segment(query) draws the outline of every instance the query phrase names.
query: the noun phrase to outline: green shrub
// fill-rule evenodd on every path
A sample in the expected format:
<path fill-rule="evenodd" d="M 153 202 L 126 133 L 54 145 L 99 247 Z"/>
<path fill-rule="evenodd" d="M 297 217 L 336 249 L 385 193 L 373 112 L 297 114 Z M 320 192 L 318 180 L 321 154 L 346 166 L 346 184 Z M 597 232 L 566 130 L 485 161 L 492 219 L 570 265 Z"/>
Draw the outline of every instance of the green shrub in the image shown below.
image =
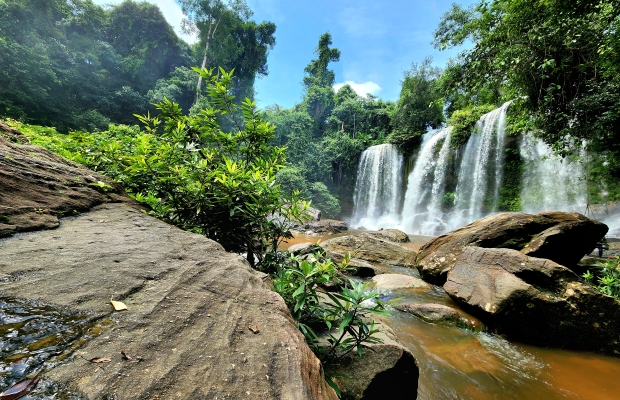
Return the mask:
<path fill-rule="evenodd" d="M 343 262 L 338 264 L 324 258 L 324 254 L 316 252 L 313 259 L 302 259 L 292 256 L 277 265 L 273 280 L 274 284 L 273 289 L 281 295 L 290 309 L 297 326 L 304 335 L 308 344 L 326 368 L 327 382 L 339 393 L 337 386 L 330 378 L 330 366 L 338 359 L 355 349 L 360 357 L 368 344 L 382 342 L 375 335 L 380 331 L 375 328 L 375 323 L 367 318 L 370 314 L 390 315 L 384 308 L 390 303 L 384 304 L 378 299 L 379 294 L 376 290 L 367 291 L 367 285 L 344 280 L 343 273 L 348 271 L 349 254 L 345 255 Z M 325 285 L 337 286 L 340 291 L 330 293 L 319 289 Z M 319 330 L 327 332 L 327 340 L 319 340 L 320 334 Z"/>
<path fill-rule="evenodd" d="M 603 269 L 596 276 L 588 270 L 583 276 L 584 280 L 589 284 L 602 293 L 620 299 L 620 257 L 616 256 L 608 259 L 602 264 L 597 265 Z M 598 284 L 594 283 L 595 278 Z"/>
<path fill-rule="evenodd" d="M 186 230 L 203 234 L 223 245 L 226 250 L 245 254 L 252 267 L 260 263 L 267 252 L 275 251 L 280 240 L 290 237 L 289 220 L 300 218 L 307 204 L 298 200 L 296 192 L 286 197 L 275 183 L 276 173 L 285 166 L 284 148 L 271 145 L 274 127 L 262 120 L 253 102 L 247 99 L 240 104 L 242 120 L 235 119 L 237 108 L 230 93 L 232 85 L 232 73 L 195 69 L 207 83 L 205 103 L 208 107 L 189 116 L 184 115 L 178 104 L 165 100 L 154 107 L 161 113 L 156 116 L 137 116 L 146 127 L 141 132 L 138 127 L 110 126 L 108 131 L 100 133 L 73 132 L 65 136 L 50 128 L 18 126 L 34 143 L 42 145 L 59 154 L 103 173 L 121 183 L 137 200 L 149 204 L 152 214 Z M 232 131 L 222 129 L 220 121 L 236 124 Z"/>
<path fill-rule="evenodd" d="M 322 216 L 329 218 L 335 218 L 340 213 L 341 209 L 339 200 L 330 193 L 326 185 L 321 182 L 315 182 L 311 184 L 309 191 L 311 195 L 312 205 L 322 211 Z"/>
<path fill-rule="evenodd" d="M 481 105 L 471 106 L 470 107 L 454 111 L 451 116 L 448 122 L 448 126 L 452 126 L 451 139 L 451 146 L 454 148 L 461 146 L 466 143 L 469 138 L 474 131 L 475 124 L 479 120 L 481 116 L 495 109 L 494 105 L 485 104 Z"/>

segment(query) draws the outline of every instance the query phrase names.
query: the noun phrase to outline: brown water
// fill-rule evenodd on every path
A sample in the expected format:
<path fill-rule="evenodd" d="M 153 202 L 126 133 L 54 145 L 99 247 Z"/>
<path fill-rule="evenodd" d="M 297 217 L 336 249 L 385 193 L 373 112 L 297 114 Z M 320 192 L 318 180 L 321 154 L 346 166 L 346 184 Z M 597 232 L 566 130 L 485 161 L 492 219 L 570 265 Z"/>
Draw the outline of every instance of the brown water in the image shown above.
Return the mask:
<path fill-rule="evenodd" d="M 406 313 L 393 309 L 385 322 L 393 329 L 401 343 L 412 351 L 420 369 L 418 398 L 424 400 L 459 399 L 530 399 L 553 400 L 558 399 L 603 400 L 620 400 L 620 358 L 591 353 L 542 348 L 509 341 L 500 336 L 485 331 L 480 321 L 470 316 L 474 329 L 462 329 L 457 327 L 426 323 Z M 459 307 L 440 287 L 435 287 L 431 292 L 405 290 L 385 293 L 385 299 L 399 297 L 403 301 L 436 303 Z M 430 238 L 411 235 L 412 242 L 407 245 L 416 250 Z M 323 237 L 299 235 L 294 242 L 316 242 L 318 237 L 325 241 L 329 236 Z M 392 272 L 419 276 L 414 269 L 395 268 Z"/>

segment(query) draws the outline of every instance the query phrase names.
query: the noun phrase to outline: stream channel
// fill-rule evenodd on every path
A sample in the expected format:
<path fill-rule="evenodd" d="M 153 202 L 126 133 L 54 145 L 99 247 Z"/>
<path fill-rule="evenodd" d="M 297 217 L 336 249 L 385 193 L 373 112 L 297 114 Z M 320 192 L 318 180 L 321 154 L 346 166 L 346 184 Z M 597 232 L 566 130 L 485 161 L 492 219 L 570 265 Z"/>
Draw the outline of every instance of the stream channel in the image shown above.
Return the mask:
<path fill-rule="evenodd" d="M 420 369 L 418 396 L 420 400 L 467 399 L 483 400 L 490 399 L 528 399 L 615 400 L 620 398 L 620 358 L 591 353 L 538 347 L 515 342 L 484 330 L 483 325 L 474 317 L 463 311 L 438 285 L 432 291 L 422 291 L 410 289 L 384 293 L 383 300 L 399 297 L 403 302 L 436 303 L 451 306 L 468 315 L 475 329 L 467 329 L 425 322 L 411 315 L 394 309 L 390 310 L 391 316 L 383 321 L 392 328 L 401 343 L 412 352 Z M 286 248 L 296 243 L 323 241 L 334 236 L 314 236 L 298 235 L 282 247 Z M 416 251 L 432 237 L 410 235 L 411 242 L 403 244 Z M 419 273 L 414 269 L 385 266 L 393 273 L 413 275 L 419 278 Z"/>

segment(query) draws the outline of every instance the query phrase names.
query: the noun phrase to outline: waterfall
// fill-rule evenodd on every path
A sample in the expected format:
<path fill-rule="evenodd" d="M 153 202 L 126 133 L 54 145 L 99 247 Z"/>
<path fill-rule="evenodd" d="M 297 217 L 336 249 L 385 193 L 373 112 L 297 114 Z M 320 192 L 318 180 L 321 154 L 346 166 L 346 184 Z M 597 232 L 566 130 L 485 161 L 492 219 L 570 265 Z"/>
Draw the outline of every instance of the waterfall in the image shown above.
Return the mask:
<path fill-rule="evenodd" d="M 434 234 L 435 225 L 442 225 L 440 208 L 444 192 L 444 182 L 446 175 L 447 161 L 450 150 L 450 136 L 451 128 L 430 131 L 423 135 L 421 148 L 414 167 L 408 178 L 403 210 L 403 226 L 406 231 L 412 232 L 421 231 L 426 234 Z"/>
<path fill-rule="evenodd" d="M 455 202 L 456 214 L 451 227 L 462 226 L 494 211 L 498 199 L 502 176 L 502 166 L 505 136 L 506 113 L 509 103 L 505 103 L 502 107 L 484 115 L 477 122 L 475 128 L 466 145 L 459 170 L 459 177 L 455 195 Z M 488 188 L 489 183 L 492 187 Z"/>
<path fill-rule="evenodd" d="M 358 173 L 353 199 L 354 203 L 354 209 L 350 224 L 354 227 L 363 227 L 374 230 L 381 228 L 395 227 L 399 225 L 399 209 L 401 199 L 402 185 L 403 156 L 399 153 L 397 147 L 391 144 L 383 144 L 368 148 L 362 153 L 359 164 Z"/>
<path fill-rule="evenodd" d="M 521 207 L 525 212 L 538 212 L 546 210 L 577 211 L 581 213 L 585 212 L 587 187 L 584 166 L 579 162 L 555 156 L 552 149 L 546 144 L 530 135 L 526 135 L 521 138 L 520 147 L 520 152 L 525 164 L 522 178 Z M 580 159 L 584 159 L 583 153 Z"/>
<path fill-rule="evenodd" d="M 509 102 L 498 108 L 484 115 L 478 120 L 472 133 L 464 147 L 455 149 L 451 145 L 451 127 L 430 131 L 423 135 L 419 151 L 407 177 L 402 210 L 399 214 L 399 207 L 403 194 L 401 189 L 405 171 L 403 158 L 393 145 L 372 146 L 362 154 L 354 196 L 354 209 L 351 226 L 372 229 L 395 227 L 413 234 L 440 235 L 498 211 L 504 176 L 506 145 L 506 121 Z M 523 163 L 520 199 L 522 211 L 537 212 L 549 209 L 584 212 L 586 201 L 586 184 L 583 166 L 578 162 L 556 157 L 548 146 L 529 135 L 524 135 L 518 144 L 518 150 Z M 510 144 L 510 149 L 517 150 L 517 141 Z"/>

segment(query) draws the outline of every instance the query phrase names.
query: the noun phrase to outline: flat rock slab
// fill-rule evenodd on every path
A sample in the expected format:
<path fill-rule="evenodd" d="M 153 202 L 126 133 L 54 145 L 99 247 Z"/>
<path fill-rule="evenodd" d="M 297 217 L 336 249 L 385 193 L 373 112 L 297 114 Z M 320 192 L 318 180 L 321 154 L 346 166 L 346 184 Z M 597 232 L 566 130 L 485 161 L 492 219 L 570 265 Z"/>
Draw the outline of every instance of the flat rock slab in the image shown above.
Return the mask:
<path fill-rule="evenodd" d="M 9 127 L 0 121 L 0 238 L 10 236 L 16 233 L 44 229 L 53 229 L 59 226 L 59 217 L 78 214 L 100 204 L 108 202 L 123 202 L 137 206 L 137 204 L 124 194 L 122 187 L 110 179 L 70 161 L 64 159 L 41 147 L 28 144 L 28 139 L 18 131 Z"/>
<path fill-rule="evenodd" d="M 460 327 L 465 327 L 476 330 L 482 329 L 482 323 L 476 319 L 452 307 L 440 304 L 430 303 L 423 303 L 403 302 L 395 305 L 395 308 L 399 310 L 413 315 L 421 319 L 426 322 L 443 324 L 448 325 L 456 325 Z"/>
<path fill-rule="evenodd" d="M 549 260 L 527 256 L 518 251 L 507 249 L 488 249 L 476 247 L 466 247 L 458 259 L 443 287 L 452 298 L 467 307 L 484 322 L 511 338 L 538 345 L 598 351 L 620 356 L 620 301 L 599 292 L 582 282 L 580 278 L 567 268 Z"/>
<path fill-rule="evenodd" d="M 384 229 L 377 231 L 369 231 L 364 233 L 386 240 L 397 243 L 407 243 L 411 241 L 409 237 L 406 233 L 396 229 Z"/>
<path fill-rule="evenodd" d="M 327 252 L 328 256 L 332 253 L 337 253 L 342 254 L 349 253 L 351 257 L 364 260 L 371 263 L 395 266 L 411 267 L 415 264 L 416 252 L 399 244 L 372 235 L 367 233 L 359 233 L 361 234 L 343 236 L 330 239 L 320 244 Z"/>
<path fill-rule="evenodd" d="M 471 246 L 486 248 L 504 248 L 517 250 L 528 256 L 548 259 L 565 266 L 576 265 L 583 256 L 592 250 L 593 246 L 608 232 L 608 226 L 590 219 L 580 214 L 554 211 L 548 211 L 533 215 L 519 212 L 500 213 L 483 218 L 457 230 L 431 240 L 420 249 L 416 261 L 416 265 L 423 279 L 441 286 L 446 281 L 447 275 L 455 264 L 464 247 Z"/>
<path fill-rule="evenodd" d="M 0 290 L 5 294 L 23 298 L 31 298 L 80 310 L 92 311 L 115 322 L 111 328 L 89 342 L 80 351 L 85 358 L 110 357 L 113 361 L 100 370 L 78 357 L 49 371 L 46 376 L 79 392 L 87 399 L 173 399 L 335 399 L 334 391 L 325 384 L 319 362 L 307 346 L 282 299 L 263 283 L 264 275 L 252 270 L 240 256 L 225 252 L 220 245 L 199 235 L 188 233 L 120 204 L 108 204 L 75 218 L 62 219 L 58 229 L 24 234 L 0 241 L 0 273 L 10 278 L 0 280 Z M 127 305 L 128 311 L 113 312 L 109 302 L 111 296 Z M 128 362 L 121 359 L 120 350 L 145 359 L 141 362 Z"/>
<path fill-rule="evenodd" d="M 381 274 L 373 277 L 372 280 L 376 289 L 385 290 L 414 289 L 428 290 L 432 289 L 432 286 L 420 279 L 413 276 L 398 274 Z"/>

